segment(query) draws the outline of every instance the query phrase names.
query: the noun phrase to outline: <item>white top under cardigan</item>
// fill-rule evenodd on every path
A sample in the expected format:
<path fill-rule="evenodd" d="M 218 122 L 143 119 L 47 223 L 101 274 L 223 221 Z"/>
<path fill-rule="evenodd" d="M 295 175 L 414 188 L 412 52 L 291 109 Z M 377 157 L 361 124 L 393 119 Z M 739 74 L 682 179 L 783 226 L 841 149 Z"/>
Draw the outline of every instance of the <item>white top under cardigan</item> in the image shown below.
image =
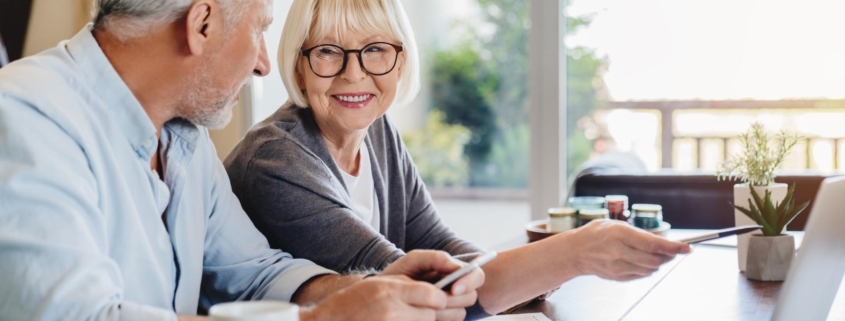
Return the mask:
<path fill-rule="evenodd" d="M 360 155 L 358 176 L 353 176 L 342 170 L 340 171 L 352 201 L 352 206 L 354 211 L 363 221 L 371 226 L 375 231 L 379 231 L 380 218 L 377 199 L 374 190 L 375 188 L 368 148 L 365 143 L 362 142 L 359 152 Z"/>

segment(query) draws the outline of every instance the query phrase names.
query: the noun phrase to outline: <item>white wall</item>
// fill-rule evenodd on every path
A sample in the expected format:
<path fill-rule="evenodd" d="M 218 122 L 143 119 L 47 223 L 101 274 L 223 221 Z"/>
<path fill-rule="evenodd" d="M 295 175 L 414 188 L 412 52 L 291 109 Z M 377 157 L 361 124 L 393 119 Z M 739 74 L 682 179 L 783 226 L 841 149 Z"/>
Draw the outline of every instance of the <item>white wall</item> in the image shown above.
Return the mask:
<path fill-rule="evenodd" d="M 56 46 L 61 41 L 70 38 L 78 32 L 86 23 L 90 21 L 90 9 L 89 4 L 91 0 L 34 0 L 24 46 L 23 55 L 26 56 L 32 55 Z"/>

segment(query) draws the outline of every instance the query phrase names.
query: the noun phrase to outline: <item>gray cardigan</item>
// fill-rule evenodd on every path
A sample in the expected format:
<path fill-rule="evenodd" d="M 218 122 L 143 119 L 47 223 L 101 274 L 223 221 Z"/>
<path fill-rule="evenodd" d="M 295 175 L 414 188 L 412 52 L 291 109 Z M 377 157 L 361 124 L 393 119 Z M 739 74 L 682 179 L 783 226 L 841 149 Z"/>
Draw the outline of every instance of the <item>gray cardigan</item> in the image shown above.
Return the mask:
<path fill-rule="evenodd" d="M 376 119 L 369 129 L 365 141 L 369 149 L 376 195 L 380 214 L 380 227 L 378 232 L 360 219 L 351 208 L 351 199 L 342 179 L 340 171 L 324 143 L 311 109 L 285 105 L 267 119 L 254 126 L 224 161 L 233 189 L 244 209 L 256 226 L 267 238 L 272 247 L 282 249 L 297 257 L 309 259 L 325 267 L 341 272 L 353 270 L 382 269 L 408 251 L 416 249 L 437 249 L 466 258 L 481 251 L 478 247 L 457 237 L 442 221 L 397 131 L 386 116 Z"/>

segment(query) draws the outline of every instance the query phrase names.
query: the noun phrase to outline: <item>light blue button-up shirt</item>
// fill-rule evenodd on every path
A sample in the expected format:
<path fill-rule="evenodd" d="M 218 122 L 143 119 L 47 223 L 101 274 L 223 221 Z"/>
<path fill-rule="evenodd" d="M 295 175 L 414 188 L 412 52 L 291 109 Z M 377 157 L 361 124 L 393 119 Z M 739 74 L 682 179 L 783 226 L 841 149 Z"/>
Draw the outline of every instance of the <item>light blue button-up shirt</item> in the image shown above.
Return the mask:
<path fill-rule="evenodd" d="M 288 301 L 299 286 L 314 276 L 333 272 L 272 248 L 247 217 L 235 196 L 206 129 L 178 119 L 166 123 L 160 136 L 164 181 L 150 168 L 150 160 L 158 146 L 153 125 L 135 97 L 110 64 L 88 27 L 55 48 L 0 69 L 0 320 L 174 320 L 175 313 L 196 314 L 221 301 L 268 299 Z"/>

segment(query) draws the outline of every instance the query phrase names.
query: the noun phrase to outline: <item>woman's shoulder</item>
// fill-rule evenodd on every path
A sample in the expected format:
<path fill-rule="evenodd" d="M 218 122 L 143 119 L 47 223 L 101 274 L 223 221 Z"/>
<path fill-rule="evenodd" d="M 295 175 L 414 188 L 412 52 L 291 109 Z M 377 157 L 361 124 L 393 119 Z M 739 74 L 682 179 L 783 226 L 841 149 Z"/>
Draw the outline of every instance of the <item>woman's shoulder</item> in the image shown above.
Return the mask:
<path fill-rule="evenodd" d="M 389 160 L 398 162 L 399 164 L 403 164 L 408 161 L 404 144 L 399 131 L 394 122 L 390 119 L 389 115 L 386 114 L 377 119 L 373 123 L 368 130 L 368 136 L 371 142 L 376 157 L 383 156 L 385 161 Z"/>
<path fill-rule="evenodd" d="M 276 160 L 281 160 L 294 158 L 302 161 L 305 155 L 312 154 L 313 145 L 320 143 L 318 130 L 315 134 L 316 129 L 311 114 L 310 109 L 300 107 L 290 104 L 286 104 L 269 117 L 253 126 L 235 147 L 224 161 L 224 164 L 229 171 L 236 171 L 240 167 L 246 167 L 255 158 L 270 157 Z"/>
<path fill-rule="evenodd" d="M 309 108 L 301 107 L 288 102 L 275 111 L 273 114 L 254 125 L 246 135 L 266 135 L 271 134 L 276 136 L 295 133 L 300 128 L 304 126 L 309 121 L 313 123 L 313 116 Z"/>
<path fill-rule="evenodd" d="M 368 130 L 368 137 L 372 140 L 374 145 L 379 145 L 380 148 L 392 149 L 394 150 L 401 149 L 402 142 L 400 133 L 388 114 L 385 114 L 374 121 L 370 126 Z"/>

